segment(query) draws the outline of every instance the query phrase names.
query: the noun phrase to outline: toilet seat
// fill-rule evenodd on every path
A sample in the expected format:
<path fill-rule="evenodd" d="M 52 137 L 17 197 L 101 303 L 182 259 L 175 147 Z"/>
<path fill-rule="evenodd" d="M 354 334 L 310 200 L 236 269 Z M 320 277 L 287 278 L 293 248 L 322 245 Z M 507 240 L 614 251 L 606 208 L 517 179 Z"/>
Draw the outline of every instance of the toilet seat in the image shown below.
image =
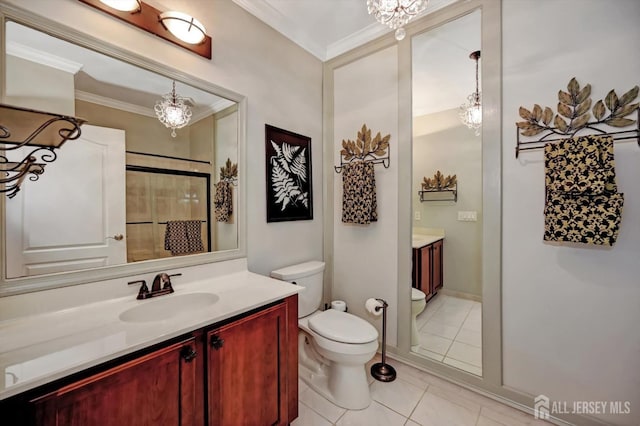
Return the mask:
<path fill-rule="evenodd" d="M 418 289 L 414 288 L 412 288 L 411 296 L 411 300 L 414 301 L 424 300 L 426 297 L 425 293 Z"/>
<path fill-rule="evenodd" d="M 378 336 L 377 330 L 365 320 L 351 314 L 333 309 L 329 309 L 309 318 L 308 325 L 310 329 L 319 335 L 325 338 L 339 343 L 360 344 L 368 343 L 377 340 Z"/>

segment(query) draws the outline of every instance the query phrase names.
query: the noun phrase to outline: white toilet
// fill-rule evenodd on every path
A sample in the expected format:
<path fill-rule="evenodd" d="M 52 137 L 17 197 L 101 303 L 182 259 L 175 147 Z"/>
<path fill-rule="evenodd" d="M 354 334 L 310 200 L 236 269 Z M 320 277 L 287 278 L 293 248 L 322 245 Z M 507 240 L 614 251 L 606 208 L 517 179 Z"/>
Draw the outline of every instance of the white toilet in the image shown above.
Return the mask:
<path fill-rule="evenodd" d="M 324 311 L 319 310 L 322 299 L 324 263 L 317 260 L 287 267 L 271 272 L 272 277 L 306 287 L 298 294 L 299 354 L 299 376 L 310 387 L 340 407 L 357 410 L 368 407 L 371 401 L 365 365 L 376 353 L 378 346 L 378 333 L 375 327 L 357 316 L 332 309 Z"/>
<path fill-rule="evenodd" d="M 411 298 L 411 345 L 412 347 L 420 344 L 419 338 L 418 329 L 416 321 L 417 317 L 424 309 L 426 305 L 426 295 L 422 291 L 412 287 Z"/>

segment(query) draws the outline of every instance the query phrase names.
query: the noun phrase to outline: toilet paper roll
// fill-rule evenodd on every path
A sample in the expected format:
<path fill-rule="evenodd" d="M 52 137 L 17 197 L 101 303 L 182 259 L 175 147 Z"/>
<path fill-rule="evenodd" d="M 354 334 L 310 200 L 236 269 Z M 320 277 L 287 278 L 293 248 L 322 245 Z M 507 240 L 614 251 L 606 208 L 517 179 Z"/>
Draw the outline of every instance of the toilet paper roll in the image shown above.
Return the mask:
<path fill-rule="evenodd" d="M 346 302 L 345 302 L 341 300 L 335 300 L 331 302 L 331 309 L 332 309 L 339 311 L 346 312 Z"/>
<path fill-rule="evenodd" d="M 383 305 L 381 302 L 373 298 L 370 298 L 366 300 L 365 305 L 366 310 L 370 313 L 375 316 L 379 316 L 383 314 L 383 309 L 381 309 Z M 376 307 L 380 307 L 380 309 L 376 310 Z"/>

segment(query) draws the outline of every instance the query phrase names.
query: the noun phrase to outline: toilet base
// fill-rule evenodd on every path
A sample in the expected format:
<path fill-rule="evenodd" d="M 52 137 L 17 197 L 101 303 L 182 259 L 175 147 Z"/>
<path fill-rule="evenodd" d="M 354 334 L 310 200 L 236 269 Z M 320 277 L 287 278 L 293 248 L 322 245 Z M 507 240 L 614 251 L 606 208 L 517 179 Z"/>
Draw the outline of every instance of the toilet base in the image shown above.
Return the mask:
<path fill-rule="evenodd" d="M 361 410 L 366 408 L 371 404 L 371 400 L 367 378 L 366 370 L 364 366 L 357 367 L 353 366 L 347 367 L 334 365 L 331 367 L 325 365 L 322 373 L 313 372 L 304 365 L 299 364 L 299 378 L 312 389 L 339 407 L 351 410 Z"/>

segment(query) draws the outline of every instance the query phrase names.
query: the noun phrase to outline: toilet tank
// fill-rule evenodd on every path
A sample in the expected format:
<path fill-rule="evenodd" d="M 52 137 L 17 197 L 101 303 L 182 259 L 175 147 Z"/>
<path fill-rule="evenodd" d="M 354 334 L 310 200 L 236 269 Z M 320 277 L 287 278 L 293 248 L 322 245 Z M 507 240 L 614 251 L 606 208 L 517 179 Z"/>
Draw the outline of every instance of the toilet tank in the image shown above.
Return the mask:
<path fill-rule="evenodd" d="M 301 318 L 311 314 L 319 308 L 322 300 L 323 288 L 323 273 L 325 265 L 322 261 L 310 261 L 282 268 L 271 272 L 271 277 L 285 281 L 304 287 L 305 289 L 298 294 L 298 317 Z"/>

